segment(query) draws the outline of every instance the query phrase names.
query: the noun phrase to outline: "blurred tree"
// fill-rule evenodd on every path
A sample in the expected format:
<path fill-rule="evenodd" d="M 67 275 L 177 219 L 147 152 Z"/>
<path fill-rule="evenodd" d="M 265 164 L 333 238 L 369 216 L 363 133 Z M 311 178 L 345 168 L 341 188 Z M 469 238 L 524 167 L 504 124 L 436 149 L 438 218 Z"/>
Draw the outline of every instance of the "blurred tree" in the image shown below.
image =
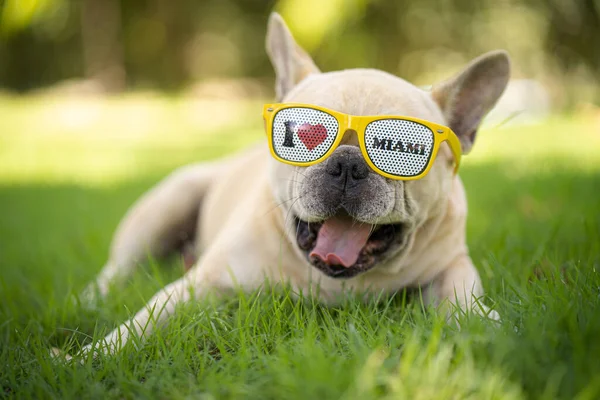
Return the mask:
<path fill-rule="evenodd" d="M 356 67 L 378 67 L 422 84 L 445 77 L 471 58 L 482 52 L 496 48 L 507 48 L 513 57 L 516 75 L 550 81 L 574 103 L 579 96 L 598 100 L 600 96 L 600 1 L 593 0 L 282 0 L 278 2 L 257 0 L 0 0 L 0 87 L 21 91 L 49 85 L 71 78 L 91 78 L 107 90 L 147 87 L 176 91 L 195 81 L 215 77 L 258 77 L 273 76 L 263 45 L 266 22 L 269 12 L 274 8 L 281 12 L 302 45 L 309 50 L 323 70 Z"/>
<path fill-rule="evenodd" d="M 548 4 L 550 19 L 549 24 L 552 28 L 548 32 L 545 43 L 547 51 L 554 55 L 561 66 L 569 69 L 576 68 L 579 63 L 587 64 L 595 73 L 600 72 L 600 0 L 587 0 L 569 1 L 553 0 Z M 539 6 L 543 6 L 546 2 L 542 2 Z"/>
<path fill-rule="evenodd" d="M 119 0 L 82 0 L 81 7 L 81 34 L 84 68 L 86 77 L 95 80 L 105 89 L 111 91 L 118 91 L 125 88 L 125 69 L 123 61 L 121 26 L 121 12 Z"/>

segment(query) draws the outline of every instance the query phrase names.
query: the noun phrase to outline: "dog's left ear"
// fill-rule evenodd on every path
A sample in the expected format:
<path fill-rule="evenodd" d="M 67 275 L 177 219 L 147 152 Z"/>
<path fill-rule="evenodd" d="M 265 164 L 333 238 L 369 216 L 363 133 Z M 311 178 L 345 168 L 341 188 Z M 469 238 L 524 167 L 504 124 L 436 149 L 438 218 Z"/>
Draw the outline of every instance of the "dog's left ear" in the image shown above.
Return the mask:
<path fill-rule="evenodd" d="M 509 55 L 504 51 L 494 51 L 485 54 L 475 59 L 458 75 L 440 84 L 434 86 L 431 94 L 445 115 L 448 125 L 460 139 L 463 153 L 467 154 L 472 146 L 480 123 L 484 117 L 493 107 L 503 92 L 509 80 L 510 70 Z"/>
<path fill-rule="evenodd" d="M 281 16 L 277 13 L 273 12 L 270 16 L 268 23 L 266 41 L 266 49 L 276 73 L 276 93 L 277 101 L 281 101 L 293 87 L 311 73 L 318 73 L 320 72 L 309 55 L 297 44 Z"/>

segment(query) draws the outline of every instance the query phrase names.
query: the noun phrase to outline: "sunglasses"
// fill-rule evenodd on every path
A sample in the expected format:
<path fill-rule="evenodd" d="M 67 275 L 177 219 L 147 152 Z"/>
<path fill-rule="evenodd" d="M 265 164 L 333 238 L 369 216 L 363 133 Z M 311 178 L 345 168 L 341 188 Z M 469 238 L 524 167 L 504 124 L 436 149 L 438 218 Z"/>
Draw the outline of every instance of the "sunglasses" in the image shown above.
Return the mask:
<path fill-rule="evenodd" d="M 360 149 L 367 163 L 374 171 L 387 178 L 399 180 L 413 180 L 421 178 L 428 173 L 436 157 L 441 143 L 447 140 L 455 158 L 455 173 L 457 172 L 461 157 L 461 146 L 458 138 L 450 128 L 431 122 L 404 116 L 353 116 L 315 105 L 288 103 L 281 104 L 265 104 L 263 111 L 263 116 L 270 149 L 274 158 L 281 162 L 297 166 L 308 166 L 321 162 L 331 155 L 339 145 L 345 133 L 351 128 L 357 133 Z"/>

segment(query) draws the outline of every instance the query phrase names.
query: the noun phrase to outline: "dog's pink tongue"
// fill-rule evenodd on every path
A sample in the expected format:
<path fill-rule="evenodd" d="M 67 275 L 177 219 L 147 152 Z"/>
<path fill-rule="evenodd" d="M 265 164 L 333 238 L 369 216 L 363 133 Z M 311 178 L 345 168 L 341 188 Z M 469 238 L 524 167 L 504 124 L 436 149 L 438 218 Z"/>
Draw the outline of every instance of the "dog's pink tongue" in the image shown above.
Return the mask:
<path fill-rule="evenodd" d="M 311 257 L 316 256 L 324 262 L 330 265 L 341 265 L 345 267 L 349 267 L 356 263 L 360 252 L 367 242 L 371 229 L 371 225 L 354 221 L 350 218 L 340 217 L 334 217 L 325 221 L 319 231 L 315 247 L 310 254 Z"/>

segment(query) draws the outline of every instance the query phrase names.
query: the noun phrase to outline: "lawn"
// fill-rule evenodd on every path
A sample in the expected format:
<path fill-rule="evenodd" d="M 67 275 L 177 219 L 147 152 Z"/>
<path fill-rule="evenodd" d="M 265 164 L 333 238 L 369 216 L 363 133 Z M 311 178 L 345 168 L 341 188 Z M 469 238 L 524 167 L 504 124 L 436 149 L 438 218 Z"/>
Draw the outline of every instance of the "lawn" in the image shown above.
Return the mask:
<path fill-rule="evenodd" d="M 218 303 L 190 304 L 180 309 L 177 317 L 143 343 L 132 343 L 117 355 L 70 365 L 53 364 L 48 351 L 53 345 L 72 350 L 101 337 L 143 305 L 155 291 L 184 272 L 181 260 L 150 260 L 125 286 L 116 288 L 97 309 L 85 309 L 72 300 L 104 263 L 113 230 L 130 204 L 169 171 L 188 162 L 216 158 L 261 140 L 260 102 L 229 103 L 138 94 L 110 99 L 33 97 L 0 97 L 0 398 L 142 398 L 355 399 L 381 398 L 422 399 L 600 399 L 600 122 L 590 116 L 561 116 L 536 125 L 491 127 L 481 132 L 472 154 L 465 158 L 461 173 L 469 198 L 468 242 L 488 295 L 485 301 L 503 317 L 499 324 L 469 316 L 462 317 L 461 329 L 444 323 L 442 316 L 421 307 L 418 297 L 405 292 L 365 304 L 349 297 L 339 306 L 327 308 L 306 297 L 294 301 L 287 290 L 235 295 Z"/>

